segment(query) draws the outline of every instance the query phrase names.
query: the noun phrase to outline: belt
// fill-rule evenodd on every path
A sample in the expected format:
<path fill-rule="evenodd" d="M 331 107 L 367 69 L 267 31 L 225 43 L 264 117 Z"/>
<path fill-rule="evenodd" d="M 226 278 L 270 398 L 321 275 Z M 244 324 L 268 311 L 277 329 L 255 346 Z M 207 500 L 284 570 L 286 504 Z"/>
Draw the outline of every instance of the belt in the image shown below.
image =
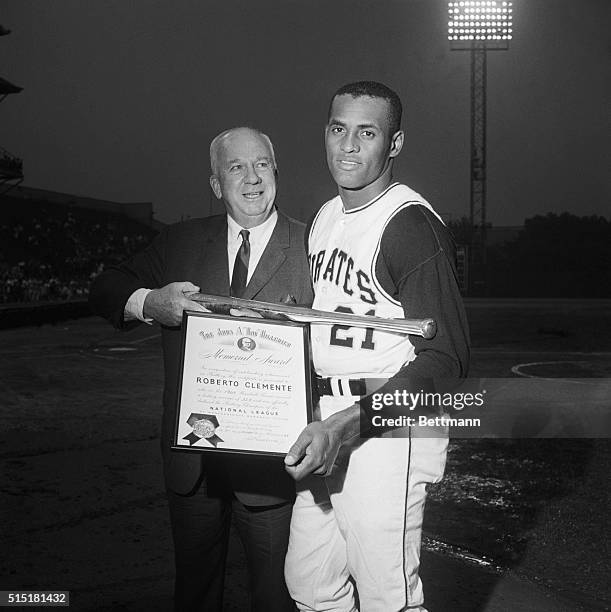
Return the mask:
<path fill-rule="evenodd" d="M 326 395 L 341 396 L 362 396 L 366 395 L 366 383 L 365 379 L 352 379 L 336 377 L 326 378 L 315 376 L 314 381 L 314 386 L 320 396 Z"/>

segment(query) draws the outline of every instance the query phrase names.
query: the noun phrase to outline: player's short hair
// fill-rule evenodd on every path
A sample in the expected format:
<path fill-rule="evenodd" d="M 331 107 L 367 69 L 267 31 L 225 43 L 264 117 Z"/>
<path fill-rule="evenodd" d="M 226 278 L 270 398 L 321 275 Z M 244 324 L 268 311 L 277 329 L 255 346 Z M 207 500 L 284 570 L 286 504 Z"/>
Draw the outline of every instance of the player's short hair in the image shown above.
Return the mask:
<path fill-rule="evenodd" d="M 249 130 L 257 134 L 266 142 L 269 147 L 274 168 L 277 172 L 277 165 L 273 145 L 270 138 L 264 133 L 258 129 L 246 126 L 239 126 L 224 131 L 219 134 L 211 141 L 210 148 L 210 159 L 211 171 L 213 175 L 218 175 L 218 169 L 220 146 L 227 137 L 234 132 L 240 130 Z"/>
<path fill-rule="evenodd" d="M 391 135 L 397 132 L 400 128 L 402 116 L 402 103 L 397 93 L 385 85 L 381 83 L 373 81 L 359 81 L 344 85 L 337 90 L 333 95 L 329 104 L 328 117 L 330 120 L 332 104 L 336 97 L 343 95 L 350 95 L 354 98 L 365 97 L 380 98 L 385 100 L 389 103 L 388 122 L 389 129 Z"/>

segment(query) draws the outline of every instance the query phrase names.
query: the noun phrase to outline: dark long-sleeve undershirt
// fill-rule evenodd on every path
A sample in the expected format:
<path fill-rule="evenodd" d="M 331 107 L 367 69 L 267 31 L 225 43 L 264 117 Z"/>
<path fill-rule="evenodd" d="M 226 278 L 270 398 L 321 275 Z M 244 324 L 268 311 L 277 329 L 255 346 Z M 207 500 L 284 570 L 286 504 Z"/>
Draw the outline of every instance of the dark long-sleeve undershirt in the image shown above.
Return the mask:
<path fill-rule="evenodd" d="M 447 228 L 426 207 L 419 205 L 412 205 L 401 210 L 390 220 L 383 233 L 380 251 L 376 265 L 376 276 L 386 292 L 401 303 L 406 318 L 433 318 L 437 325 L 437 334 L 430 340 L 411 334 L 409 338 L 414 347 L 416 356 L 414 360 L 406 364 L 376 392 L 381 393 L 392 393 L 396 390 L 433 391 L 433 380 L 464 378 L 467 374 L 469 359 L 469 334 L 467 318 L 458 286 L 455 263 L 455 247 Z M 372 399 L 370 394 L 360 400 L 361 409 L 367 414 L 371 414 Z M 405 410 L 397 409 L 397 416 Z"/>

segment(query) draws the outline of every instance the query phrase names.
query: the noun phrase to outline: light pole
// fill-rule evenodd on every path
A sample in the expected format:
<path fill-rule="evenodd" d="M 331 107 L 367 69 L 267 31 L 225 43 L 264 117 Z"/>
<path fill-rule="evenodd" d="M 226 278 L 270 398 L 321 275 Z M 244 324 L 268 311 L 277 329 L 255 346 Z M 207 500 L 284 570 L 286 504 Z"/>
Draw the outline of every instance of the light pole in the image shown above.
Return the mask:
<path fill-rule="evenodd" d="M 484 281 L 486 254 L 486 180 L 487 176 L 486 161 L 486 102 L 487 50 L 506 50 L 512 37 L 512 2 L 497 0 L 466 0 L 448 2 L 448 38 L 452 50 L 469 50 L 471 58 L 471 120 L 470 181 L 470 221 L 473 232 L 470 261 L 471 271 L 469 275 L 475 285 Z"/>

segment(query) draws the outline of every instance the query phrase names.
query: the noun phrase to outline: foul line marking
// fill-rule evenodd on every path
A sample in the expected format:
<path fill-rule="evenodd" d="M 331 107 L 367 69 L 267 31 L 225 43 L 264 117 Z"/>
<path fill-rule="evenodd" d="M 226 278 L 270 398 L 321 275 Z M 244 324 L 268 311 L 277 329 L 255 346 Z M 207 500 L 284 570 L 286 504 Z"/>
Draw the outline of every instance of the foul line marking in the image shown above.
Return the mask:
<path fill-rule="evenodd" d="M 449 544 L 445 542 L 423 534 L 422 539 L 422 547 L 429 552 L 438 554 L 458 560 L 469 564 L 478 566 L 481 568 L 490 570 L 498 574 L 503 574 L 506 570 L 491 559 L 483 556 L 480 556 L 464 548 L 454 545 Z"/>

